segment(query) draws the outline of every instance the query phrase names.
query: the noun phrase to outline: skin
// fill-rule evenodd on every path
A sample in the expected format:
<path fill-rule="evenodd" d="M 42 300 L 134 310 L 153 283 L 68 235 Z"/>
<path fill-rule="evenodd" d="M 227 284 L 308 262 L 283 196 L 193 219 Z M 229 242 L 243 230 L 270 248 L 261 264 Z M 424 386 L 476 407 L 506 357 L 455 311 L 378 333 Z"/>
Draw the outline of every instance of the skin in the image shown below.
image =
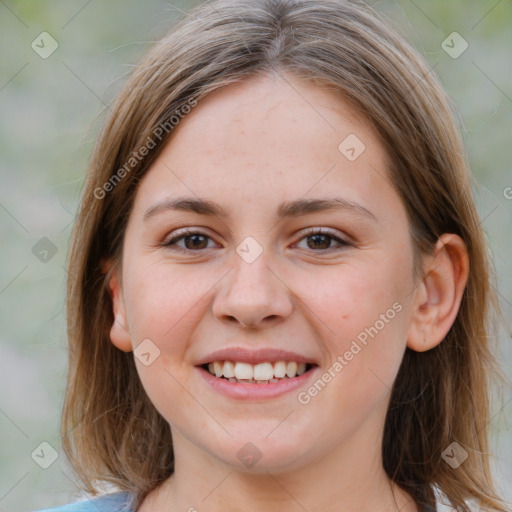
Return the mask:
<path fill-rule="evenodd" d="M 148 367 L 134 358 L 145 390 L 172 430 L 177 471 L 146 498 L 139 511 L 196 510 L 212 512 L 231 510 L 302 511 L 417 511 L 417 506 L 408 494 L 390 483 L 382 467 L 381 450 L 383 427 L 391 388 L 407 345 L 415 351 L 429 350 L 441 342 L 455 318 L 467 277 L 468 263 L 464 244 L 456 235 L 442 235 L 433 254 L 424 258 L 424 279 L 414 280 L 413 254 L 406 211 L 386 172 L 387 156 L 369 124 L 336 94 L 284 74 L 249 79 L 212 92 L 179 123 L 171 140 L 140 183 L 125 234 L 122 261 L 110 281 L 115 319 L 110 338 L 120 350 L 133 351 L 142 340 L 150 339 L 161 353 Z M 318 362 L 321 375 L 350 348 L 352 341 L 397 303 L 402 308 L 307 405 L 297 401 L 298 390 L 273 399 L 241 401 L 218 394 L 204 382 L 195 366 L 199 358 L 219 349 L 236 346 L 251 348 L 274 347 L 296 351 Z M 274 214 L 281 201 L 338 196 L 367 208 L 375 218 L 350 208 L 311 213 L 279 220 Z M 163 211 L 143 220 L 146 211 L 160 201 L 180 196 L 196 196 L 220 203 L 230 214 L 227 218 L 182 211 Z M 351 162 L 337 148 L 349 134 L 355 134 L 366 145 L 363 153 Z M 264 251 L 251 264 L 243 260 L 235 249 L 250 235 Z M 249 469 L 236 454 L 249 441 L 261 452 L 261 459 Z M 210 238 L 181 239 L 174 247 L 163 245 L 187 226 Z M 303 233 L 308 228 L 321 228 L 349 243 L 341 245 L 333 238 L 314 238 Z"/>

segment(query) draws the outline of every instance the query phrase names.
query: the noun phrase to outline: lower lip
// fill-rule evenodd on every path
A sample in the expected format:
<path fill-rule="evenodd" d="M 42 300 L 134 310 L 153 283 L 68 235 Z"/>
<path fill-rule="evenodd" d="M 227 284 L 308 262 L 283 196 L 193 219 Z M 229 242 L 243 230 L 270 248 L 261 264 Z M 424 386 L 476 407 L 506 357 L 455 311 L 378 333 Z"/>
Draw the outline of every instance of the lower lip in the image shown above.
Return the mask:
<path fill-rule="evenodd" d="M 273 398 L 291 392 L 304 385 L 319 370 L 317 365 L 301 375 L 290 379 L 283 379 L 278 382 L 272 383 L 235 383 L 223 378 L 217 378 L 201 367 L 196 367 L 199 371 L 203 379 L 216 391 L 231 398 L 244 399 L 260 399 Z"/>

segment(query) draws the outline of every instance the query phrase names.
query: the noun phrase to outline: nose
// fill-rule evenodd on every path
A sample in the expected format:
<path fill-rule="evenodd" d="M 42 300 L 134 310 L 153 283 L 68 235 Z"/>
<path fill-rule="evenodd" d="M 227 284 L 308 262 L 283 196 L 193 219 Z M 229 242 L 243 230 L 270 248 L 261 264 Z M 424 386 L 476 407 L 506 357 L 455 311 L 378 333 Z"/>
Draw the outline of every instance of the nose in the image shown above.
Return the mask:
<path fill-rule="evenodd" d="M 291 314 L 293 307 L 291 290 L 279 275 L 277 271 L 268 266 L 266 259 L 263 254 L 250 264 L 236 255 L 235 260 L 235 267 L 220 284 L 221 287 L 216 295 L 212 305 L 214 315 L 223 322 L 232 323 L 239 323 L 242 327 L 255 328 L 263 327 L 282 321 Z"/>

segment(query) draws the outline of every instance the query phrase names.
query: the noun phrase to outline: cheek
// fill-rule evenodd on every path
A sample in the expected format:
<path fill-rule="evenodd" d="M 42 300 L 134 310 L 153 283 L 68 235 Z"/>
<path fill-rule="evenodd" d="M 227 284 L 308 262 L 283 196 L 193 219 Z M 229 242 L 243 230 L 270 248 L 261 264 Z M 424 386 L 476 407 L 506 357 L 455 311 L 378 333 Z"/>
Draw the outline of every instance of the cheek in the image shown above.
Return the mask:
<path fill-rule="evenodd" d="M 159 263 L 148 263 L 143 267 L 139 265 L 126 266 L 127 272 L 126 286 L 127 314 L 130 331 L 135 348 L 135 362 L 141 382 L 152 402 L 161 415 L 169 421 L 176 419 L 169 416 L 169 404 L 172 403 L 177 410 L 196 410 L 197 405 L 188 393 L 183 393 L 183 386 L 187 387 L 181 368 L 186 358 L 187 349 L 193 340 L 193 333 L 199 321 L 198 315 L 204 314 L 201 300 L 211 285 L 207 277 L 180 267 Z M 137 357 L 137 345 L 144 341 L 150 355 L 150 363 L 146 365 L 142 359 Z M 154 345 L 148 344 L 148 338 Z"/>
<path fill-rule="evenodd" d="M 198 271 L 190 272 L 176 265 L 172 266 L 159 263 L 151 265 L 133 272 L 126 288 L 127 294 L 127 313 L 130 330 L 135 341 L 150 338 L 163 352 L 180 350 L 180 340 L 184 338 L 179 334 L 192 328 L 197 319 L 196 315 L 201 309 L 201 300 L 205 295 L 208 289 L 208 278 Z"/>
<path fill-rule="evenodd" d="M 366 328 L 372 326 L 389 310 L 387 317 L 395 317 L 397 305 L 393 311 L 393 305 L 398 302 L 404 308 L 404 300 L 410 288 L 410 283 L 405 271 L 401 271 L 394 265 L 386 265 L 371 267 L 364 265 L 352 266 L 342 266 L 337 270 L 327 273 L 319 279 L 317 275 L 304 285 L 305 294 L 308 298 L 308 305 L 318 316 L 325 323 L 326 329 L 340 339 L 355 337 Z M 393 322 L 385 322 L 386 327 Z"/>
<path fill-rule="evenodd" d="M 332 361 L 342 358 L 343 370 L 337 373 L 345 375 L 337 381 L 358 385 L 358 394 L 371 394 L 375 392 L 374 384 L 381 380 L 387 385 L 391 386 L 399 367 L 405 348 L 408 325 L 408 298 L 412 284 L 411 257 L 406 253 L 395 257 L 381 258 L 380 263 L 367 261 L 358 265 L 340 266 L 337 271 L 325 274 L 325 278 L 315 280 L 315 294 L 309 294 L 309 301 L 307 305 L 319 318 L 322 331 L 321 335 L 326 341 L 326 347 Z M 311 280 L 309 287 L 314 286 Z"/>

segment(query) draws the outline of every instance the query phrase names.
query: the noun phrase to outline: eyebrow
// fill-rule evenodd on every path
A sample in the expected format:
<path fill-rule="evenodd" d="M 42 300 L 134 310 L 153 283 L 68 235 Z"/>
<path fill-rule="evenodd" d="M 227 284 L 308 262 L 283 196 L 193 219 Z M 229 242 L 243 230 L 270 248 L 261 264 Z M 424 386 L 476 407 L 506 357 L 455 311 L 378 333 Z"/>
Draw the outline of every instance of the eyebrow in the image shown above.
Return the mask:
<path fill-rule="evenodd" d="M 359 203 L 339 197 L 331 197 L 333 198 L 315 199 L 300 199 L 281 203 L 277 209 L 276 214 L 277 218 L 282 219 L 288 217 L 297 217 L 313 213 L 337 209 L 351 211 L 355 213 L 368 218 L 376 222 L 378 221 L 375 215 L 369 210 Z M 225 208 L 218 204 L 207 199 L 195 197 L 178 197 L 164 200 L 150 207 L 145 213 L 143 218 L 145 222 L 152 217 L 163 212 L 170 211 L 181 211 L 192 212 L 203 215 L 214 216 L 221 218 L 229 218 L 229 213 Z"/>

